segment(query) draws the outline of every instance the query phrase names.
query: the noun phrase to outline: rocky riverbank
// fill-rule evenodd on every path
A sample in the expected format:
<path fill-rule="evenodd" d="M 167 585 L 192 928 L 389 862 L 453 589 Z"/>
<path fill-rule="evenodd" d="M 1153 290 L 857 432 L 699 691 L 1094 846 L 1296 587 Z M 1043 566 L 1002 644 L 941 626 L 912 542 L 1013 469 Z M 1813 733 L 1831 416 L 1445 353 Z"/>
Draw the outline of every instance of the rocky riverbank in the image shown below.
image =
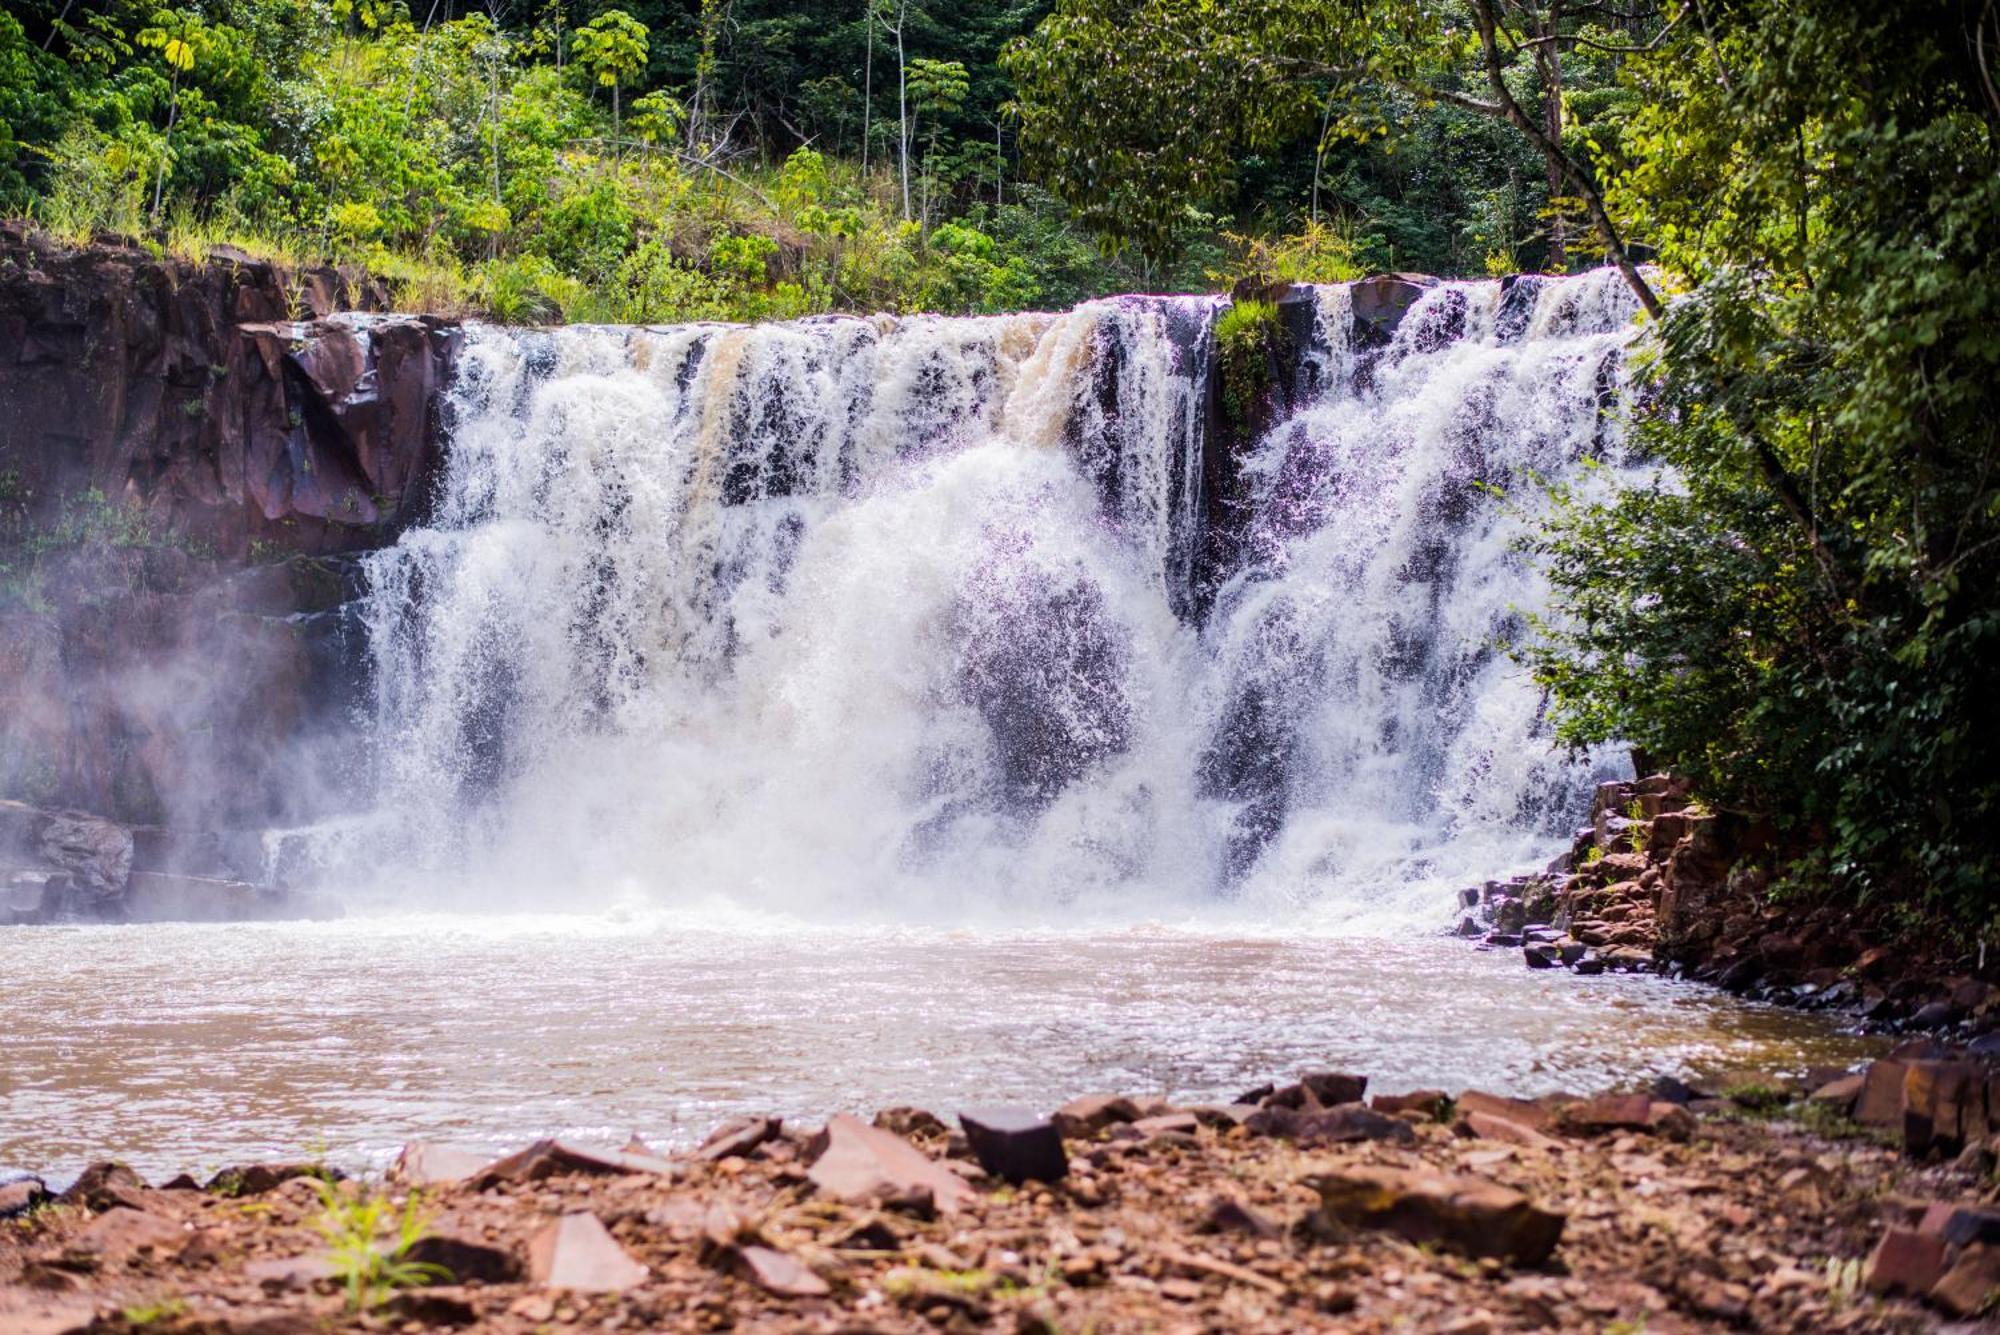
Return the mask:
<path fill-rule="evenodd" d="M 544 1141 L 495 1161 L 436 1145 L 410 1145 L 384 1177 L 348 1180 L 315 1165 L 254 1165 L 151 1187 L 116 1165 L 98 1165 L 53 1199 L 31 1181 L 0 1189 L 0 1325 L 24 1335 L 138 1330 L 269 1335 L 326 1330 L 635 1330 L 1392 1331 L 1916 1331 L 1979 1318 L 2000 1285 L 2000 1219 L 1985 1140 L 1954 1162 L 1914 1159 L 1816 1103 L 1758 1084 L 1710 1095 L 1668 1082 L 1645 1094 L 1527 1102 L 1474 1092 L 1365 1098 L 1362 1077 L 1320 1072 L 1225 1107 L 1183 1108 L 1111 1095 L 1074 1100 L 1054 1115 L 966 1109 L 950 1121 L 908 1108 L 801 1129 L 757 1117 L 730 1123 L 693 1151 L 661 1157 L 637 1139 L 620 1152 Z"/>
<path fill-rule="evenodd" d="M 2000 1031 L 2000 989 L 1980 955 L 1969 955 L 1946 933 L 1913 926 L 1890 905 L 1867 911 L 1849 904 L 1771 897 L 1783 858 L 1768 826 L 1705 810 L 1672 775 L 1601 784 L 1572 848 L 1542 872 L 1464 889 L 1459 933 L 1487 948 L 1519 950 L 1528 968 L 1569 968 L 1580 974 L 1656 971 L 1714 984 L 1743 997 L 1816 1010 L 1845 1010 L 1872 1027 L 1892 1031 L 1954 1031 L 1971 1038 Z"/>

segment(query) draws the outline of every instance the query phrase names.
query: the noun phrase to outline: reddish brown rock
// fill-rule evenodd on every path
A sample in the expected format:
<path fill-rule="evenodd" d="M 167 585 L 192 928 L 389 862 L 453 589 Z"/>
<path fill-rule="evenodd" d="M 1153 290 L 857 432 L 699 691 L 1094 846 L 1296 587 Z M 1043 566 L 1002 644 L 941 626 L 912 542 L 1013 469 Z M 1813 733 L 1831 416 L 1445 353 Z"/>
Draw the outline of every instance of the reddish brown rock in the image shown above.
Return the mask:
<path fill-rule="evenodd" d="M 74 1246 L 75 1250 L 99 1256 L 107 1261 L 118 1261 L 140 1251 L 175 1252 L 186 1240 L 186 1233 L 180 1226 L 155 1214 L 122 1206 L 115 1206 L 97 1217 L 79 1236 Z"/>
<path fill-rule="evenodd" d="M 1408 1122 L 1374 1112 L 1358 1104 L 1346 1104 L 1326 1109 L 1300 1111 L 1280 1106 L 1268 1106 L 1245 1121 L 1245 1128 L 1253 1133 L 1293 1140 L 1303 1145 L 1347 1143 L 1366 1141 L 1414 1142 L 1415 1134 Z"/>
<path fill-rule="evenodd" d="M 1947 1248 L 1942 1238 L 1903 1228 L 1891 1228 L 1884 1234 L 1869 1262 L 1865 1283 L 1871 1291 L 1886 1295 L 1900 1292 L 1916 1295 L 1926 1294 L 1945 1272 Z"/>
<path fill-rule="evenodd" d="M 1863 1074 L 1863 1085 L 1853 1115 L 1856 1121 L 1868 1126 L 1900 1128 L 1903 1120 L 1903 1096 L 1906 1067 L 1904 1063 L 1886 1058 L 1872 1063 Z"/>
<path fill-rule="evenodd" d="M 488 1163 L 488 1157 L 477 1152 L 429 1142 L 413 1141 L 405 1145 L 389 1171 L 393 1179 L 411 1186 L 430 1186 L 456 1182 L 471 1178 Z"/>
<path fill-rule="evenodd" d="M 101 1211 L 117 1207 L 143 1210 L 150 1207 L 147 1185 L 137 1174 L 124 1165 L 113 1162 L 101 1162 L 88 1166 L 78 1179 L 56 1197 L 58 1204 L 81 1205 L 92 1211 Z"/>
<path fill-rule="evenodd" d="M 782 1125 L 781 1119 L 761 1116 L 742 1116 L 726 1121 L 708 1136 L 694 1152 L 694 1157 L 706 1161 L 716 1161 L 733 1157 L 744 1157 L 779 1136 Z"/>
<path fill-rule="evenodd" d="M 767 1292 L 782 1298 L 810 1298 L 827 1296 L 831 1291 L 827 1281 L 796 1259 L 772 1248 L 752 1245 L 732 1249 L 728 1257 L 730 1269 Z"/>
<path fill-rule="evenodd" d="M 973 1193 L 967 1182 L 953 1170 L 933 1160 L 902 1139 L 844 1114 L 832 1118 L 807 1149 L 808 1178 L 818 1190 L 836 1199 L 852 1203 L 883 1203 L 950 1214 L 960 1209 Z"/>
<path fill-rule="evenodd" d="M 262 1195 L 294 1179 L 333 1176 L 323 1165 L 294 1163 L 290 1164 L 254 1164 L 225 1168 L 213 1175 L 203 1188 L 206 1192 L 232 1197 Z"/>
<path fill-rule="evenodd" d="M 1438 1090 L 1418 1090 L 1403 1094 L 1375 1094 L 1370 1101 L 1370 1106 L 1376 1111 L 1388 1115 L 1416 1114 L 1432 1120 L 1441 1120 L 1451 1102 L 1448 1095 Z"/>
<path fill-rule="evenodd" d="M 961 1111 L 958 1118 L 979 1164 L 987 1172 L 1015 1185 L 1031 1180 L 1054 1183 L 1067 1175 L 1068 1165 L 1061 1136 L 1052 1121 L 1020 1108 L 986 1108 Z"/>
<path fill-rule="evenodd" d="M 1389 1230 L 1417 1244 L 1438 1243 L 1475 1256 L 1489 1256 L 1531 1266 L 1546 1260 L 1559 1243 L 1566 1221 L 1565 1214 L 1537 1207 L 1521 1192 L 1484 1179 L 1394 1168 L 1354 1167 L 1316 1175 L 1307 1183 L 1320 1193 L 1322 1214 L 1337 1225 Z"/>
<path fill-rule="evenodd" d="M 1459 1095 L 1455 1102 L 1459 1113 L 1479 1112 L 1506 1119 L 1539 1131 L 1547 1131 L 1552 1127 L 1554 1118 L 1549 1109 L 1532 1101 L 1495 1095 L 1475 1090 L 1467 1090 Z"/>
<path fill-rule="evenodd" d="M 43 1182 L 39 1178 L 25 1177 L 0 1186 L 0 1220 L 10 1219 L 26 1213 L 52 1199 Z"/>
<path fill-rule="evenodd" d="M 547 1287 L 585 1292 L 619 1292 L 645 1282 L 648 1268 L 633 1260 L 606 1230 L 594 1213 L 578 1212 L 564 1215 L 535 1235 L 528 1245 L 528 1270 L 535 1282 Z"/>
<path fill-rule="evenodd" d="M 1867 1082 L 1865 1074 L 1853 1073 L 1823 1083 L 1808 1096 L 1810 1102 L 1829 1108 L 1843 1115 L 1851 1115 L 1862 1095 Z"/>
<path fill-rule="evenodd" d="M 1585 1133 L 1631 1130 L 1645 1131 L 1651 1127 L 1652 1099 L 1644 1094 L 1602 1095 L 1571 1106 L 1564 1111 L 1561 1120 L 1566 1126 Z"/>
<path fill-rule="evenodd" d="M 1057 1110 L 1051 1119 L 1061 1135 L 1068 1139 L 1086 1139 L 1115 1124 L 1137 1121 L 1141 1115 L 1139 1108 L 1130 1098 L 1112 1095 L 1088 1095 L 1070 1101 Z"/>
<path fill-rule="evenodd" d="M 1930 1289 L 1927 1295 L 1933 1304 L 1954 1316 L 1971 1317 L 1986 1313 L 2000 1303 L 2000 1247 L 1975 1244 L 1965 1248 Z"/>
<path fill-rule="evenodd" d="M 1461 1134 L 1544 1152 L 1560 1152 L 1562 1143 L 1521 1122 L 1516 1121 L 1511 1118 L 1477 1110 L 1462 1113 L 1454 1127 Z"/>
<path fill-rule="evenodd" d="M 492 1163 L 474 1175 L 474 1185 L 489 1185 L 500 1182 L 529 1182 L 555 1176 L 579 1174 L 594 1175 L 641 1173 L 672 1174 L 675 1165 L 667 1161 L 578 1145 L 553 1138 L 536 1142 L 523 1150 Z"/>
<path fill-rule="evenodd" d="M 522 1274 L 521 1260 L 510 1250 L 490 1244 L 478 1238 L 444 1231 L 422 1236 L 405 1251 L 405 1260 L 431 1268 L 443 1276 L 441 1282 L 458 1283 L 477 1282 L 491 1284 L 515 1282 Z"/>

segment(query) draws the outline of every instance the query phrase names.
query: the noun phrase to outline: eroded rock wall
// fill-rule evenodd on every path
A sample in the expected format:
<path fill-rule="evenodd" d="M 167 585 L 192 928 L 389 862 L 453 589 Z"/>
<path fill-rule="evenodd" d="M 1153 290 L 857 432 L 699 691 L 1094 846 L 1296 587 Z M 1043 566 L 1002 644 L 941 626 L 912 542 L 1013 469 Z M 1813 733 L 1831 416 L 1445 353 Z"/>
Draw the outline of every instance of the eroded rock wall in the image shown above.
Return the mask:
<path fill-rule="evenodd" d="M 449 376 L 459 333 L 448 320 L 378 314 L 389 294 L 364 276 L 328 269 L 290 272 L 231 251 L 196 266 L 115 245 L 68 251 L 15 228 L 0 227 L 0 797 L 28 804 L 35 831 L 63 828 L 54 813 L 83 812 L 132 830 L 137 858 L 111 885 L 64 865 L 46 838 L 0 839 L 0 869 L 53 875 L 65 910 L 128 917 L 134 878 L 190 875 L 234 884 L 262 874 L 258 830 L 315 819 L 359 800 L 354 714 L 362 687 L 361 644 L 348 607 L 360 588 L 357 553 L 383 545 L 422 513 L 439 453 L 438 391 Z"/>

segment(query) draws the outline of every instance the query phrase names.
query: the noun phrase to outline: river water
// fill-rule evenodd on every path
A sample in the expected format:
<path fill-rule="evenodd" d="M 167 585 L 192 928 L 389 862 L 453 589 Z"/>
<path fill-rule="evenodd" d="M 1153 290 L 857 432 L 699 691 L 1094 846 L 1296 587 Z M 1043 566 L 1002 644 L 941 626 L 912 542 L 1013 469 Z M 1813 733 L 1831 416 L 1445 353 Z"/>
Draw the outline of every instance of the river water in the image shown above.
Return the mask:
<path fill-rule="evenodd" d="M 620 1145 L 632 1132 L 661 1147 L 688 1144 L 733 1112 L 775 1112 L 814 1126 L 833 1111 L 1016 1101 L 1047 1110 L 1077 1093 L 1114 1090 L 1209 1102 L 1308 1068 L 1367 1072 L 1377 1090 L 1585 1091 L 1650 1077 L 1791 1069 L 1855 1060 L 1867 1046 L 1817 1018 L 1743 1004 L 1704 988 L 1640 976 L 1582 978 L 1524 969 L 1517 951 L 1483 953 L 1448 938 L 1280 937 L 1225 923 L 1153 924 L 1040 932 L 841 926 L 726 914 L 694 931 L 636 912 L 600 916 L 414 917 L 283 925 L 25 928 L 7 934 L 8 1031 L 0 1074 L 0 1166 L 63 1175 L 98 1157 L 119 1156 L 153 1177 L 318 1152 L 351 1168 L 380 1164 L 414 1136 L 498 1149 L 552 1133 Z"/>

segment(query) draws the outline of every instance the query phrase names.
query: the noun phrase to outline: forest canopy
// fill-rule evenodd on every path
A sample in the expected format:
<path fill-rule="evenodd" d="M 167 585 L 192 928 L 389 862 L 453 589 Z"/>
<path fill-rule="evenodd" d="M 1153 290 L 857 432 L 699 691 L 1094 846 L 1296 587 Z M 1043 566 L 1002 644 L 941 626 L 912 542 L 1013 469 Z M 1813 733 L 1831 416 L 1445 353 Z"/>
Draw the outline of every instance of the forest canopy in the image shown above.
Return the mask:
<path fill-rule="evenodd" d="M 468 302 L 510 319 L 764 318 L 831 309 L 977 311 L 1064 304 L 1117 289 L 1211 290 L 1253 267 L 1294 279 L 1336 279 L 1379 268 L 1477 273 L 1594 262 L 1591 246 L 1565 251 L 1566 203 L 1530 147 L 1503 126 L 1439 102 L 1397 94 L 1378 108 L 1393 134 L 1356 137 L 1304 115 L 1263 138 L 1213 190 L 1182 189 L 1154 201 L 1142 247 L 1121 218 L 1023 148 L 1049 107 L 1036 98 L 1030 58 L 1039 25 L 1063 21 L 1044 0 L 853 0 L 789 5 L 767 0 L 490 0 L 192 0 L 168 7 L 134 0 L 24 0 L 0 14 L 0 207 L 74 239 L 106 231 L 195 252 L 220 240 L 287 255 L 363 260 L 403 283 L 412 303 Z M 1520 86 L 1538 116 L 1559 92 L 1579 128 L 1620 104 L 1610 61 L 1575 60 L 1561 89 L 1530 72 Z"/>

